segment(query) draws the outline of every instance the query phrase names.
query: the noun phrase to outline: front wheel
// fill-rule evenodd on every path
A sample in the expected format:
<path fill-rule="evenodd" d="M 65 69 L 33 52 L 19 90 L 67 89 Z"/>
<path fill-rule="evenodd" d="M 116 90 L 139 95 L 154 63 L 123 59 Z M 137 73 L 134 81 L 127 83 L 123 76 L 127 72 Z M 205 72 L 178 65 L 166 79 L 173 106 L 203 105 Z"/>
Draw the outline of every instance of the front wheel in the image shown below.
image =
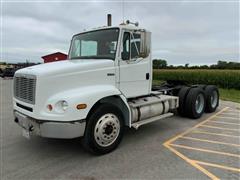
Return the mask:
<path fill-rule="evenodd" d="M 120 110 L 116 107 L 112 105 L 108 104 L 101 104 L 92 112 L 90 116 L 87 120 L 87 123 L 83 140 L 84 146 L 86 149 L 96 154 L 105 154 L 110 152 L 117 148 L 122 138 L 123 134 L 123 116 Z"/>

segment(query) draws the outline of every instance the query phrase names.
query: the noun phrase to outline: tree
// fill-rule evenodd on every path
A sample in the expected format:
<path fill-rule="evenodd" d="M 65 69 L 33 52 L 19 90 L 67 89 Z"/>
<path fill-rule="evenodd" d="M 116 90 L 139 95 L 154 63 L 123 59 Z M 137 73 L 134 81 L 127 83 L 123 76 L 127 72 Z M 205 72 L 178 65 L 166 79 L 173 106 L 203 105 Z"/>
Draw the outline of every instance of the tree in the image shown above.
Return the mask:
<path fill-rule="evenodd" d="M 162 69 L 167 68 L 167 61 L 162 59 L 154 59 L 153 62 L 153 69 Z"/>
<path fill-rule="evenodd" d="M 225 61 L 219 61 L 217 62 L 217 66 L 219 69 L 223 69 L 227 68 L 227 64 L 229 64 Z"/>
<path fill-rule="evenodd" d="M 217 63 L 217 65 L 213 66 L 214 68 L 221 69 L 240 69 L 240 63 L 238 62 L 231 62 L 223 61 L 219 60 Z"/>
<path fill-rule="evenodd" d="M 1 65 L 6 65 L 6 62 L 0 62 Z"/>

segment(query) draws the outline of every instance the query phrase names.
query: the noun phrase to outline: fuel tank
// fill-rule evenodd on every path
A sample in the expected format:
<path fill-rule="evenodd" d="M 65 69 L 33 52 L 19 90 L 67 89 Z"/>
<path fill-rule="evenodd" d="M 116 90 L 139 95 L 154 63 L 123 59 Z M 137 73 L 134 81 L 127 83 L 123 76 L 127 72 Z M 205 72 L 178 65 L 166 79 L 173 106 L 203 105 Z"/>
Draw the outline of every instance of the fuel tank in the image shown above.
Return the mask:
<path fill-rule="evenodd" d="M 152 96 L 143 97 L 132 100 L 131 100 L 128 102 L 131 109 L 132 121 L 132 123 L 143 120 L 153 117 L 161 115 L 169 112 L 170 110 L 175 109 L 178 107 L 178 97 L 174 96 L 162 95 L 150 95 Z"/>

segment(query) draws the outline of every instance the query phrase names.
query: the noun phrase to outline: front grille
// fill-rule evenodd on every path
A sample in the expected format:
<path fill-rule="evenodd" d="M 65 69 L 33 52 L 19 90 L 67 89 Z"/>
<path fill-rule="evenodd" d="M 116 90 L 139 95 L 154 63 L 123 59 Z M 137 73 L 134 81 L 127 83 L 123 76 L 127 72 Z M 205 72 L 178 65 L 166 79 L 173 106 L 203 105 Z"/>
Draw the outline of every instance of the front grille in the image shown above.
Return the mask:
<path fill-rule="evenodd" d="M 32 75 L 18 74 L 14 76 L 14 94 L 15 98 L 24 102 L 32 104 L 35 104 L 35 99 L 36 81 L 36 76 Z"/>

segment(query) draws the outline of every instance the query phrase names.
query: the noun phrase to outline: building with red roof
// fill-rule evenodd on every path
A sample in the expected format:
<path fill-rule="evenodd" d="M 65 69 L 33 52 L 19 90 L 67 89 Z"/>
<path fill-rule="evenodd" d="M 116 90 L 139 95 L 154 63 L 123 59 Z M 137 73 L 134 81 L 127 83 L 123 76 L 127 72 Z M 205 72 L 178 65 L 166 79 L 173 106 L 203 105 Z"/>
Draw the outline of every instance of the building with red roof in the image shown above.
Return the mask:
<path fill-rule="evenodd" d="M 44 59 L 44 63 L 54 62 L 57 61 L 66 60 L 67 58 L 67 54 L 61 53 L 62 52 L 58 52 L 50 54 L 43 56 L 42 57 L 43 61 Z"/>

